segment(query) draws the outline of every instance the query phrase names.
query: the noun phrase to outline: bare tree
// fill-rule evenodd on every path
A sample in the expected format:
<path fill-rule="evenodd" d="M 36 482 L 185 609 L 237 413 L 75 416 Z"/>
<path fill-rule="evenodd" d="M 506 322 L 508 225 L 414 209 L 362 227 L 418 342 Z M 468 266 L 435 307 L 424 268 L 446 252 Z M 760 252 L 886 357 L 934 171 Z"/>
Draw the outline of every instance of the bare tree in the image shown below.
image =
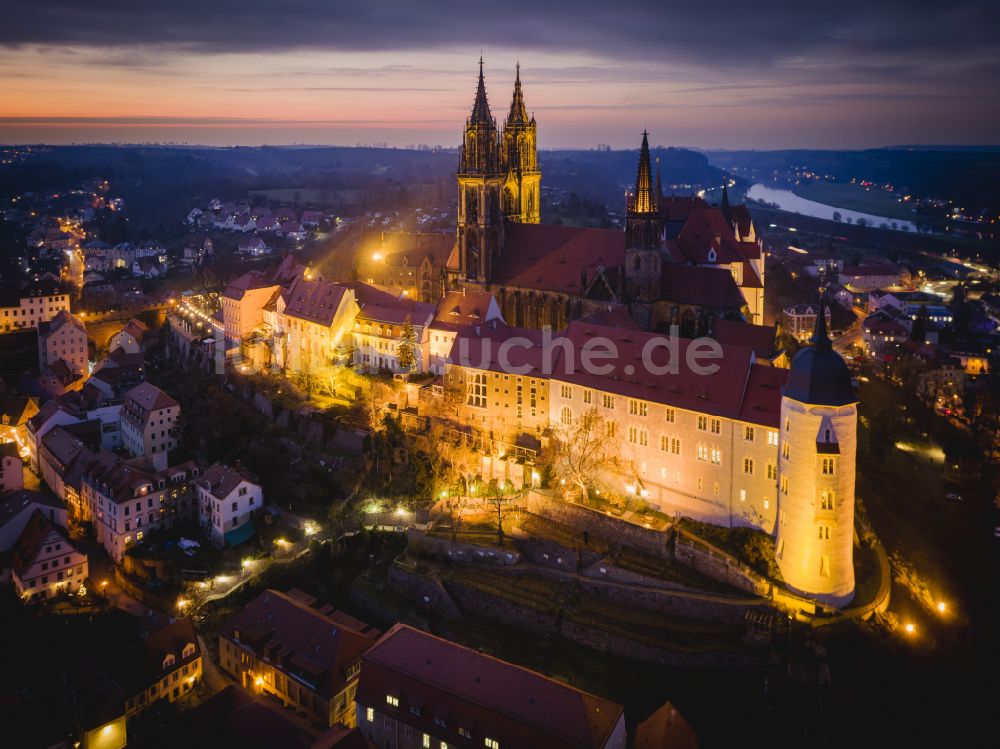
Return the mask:
<path fill-rule="evenodd" d="M 483 498 L 490 524 L 497 535 L 497 545 L 502 547 L 505 537 L 504 524 L 508 522 L 511 514 L 515 511 L 517 506 L 516 502 L 517 498 L 512 485 L 509 481 L 491 481 L 484 491 Z"/>
<path fill-rule="evenodd" d="M 568 424 L 560 424 L 552 428 L 549 445 L 541 458 L 550 466 L 553 476 L 564 479 L 578 490 L 582 499 L 586 499 L 590 490 L 604 473 L 621 470 L 621 461 L 617 453 L 619 442 L 610 435 L 611 423 L 605 420 L 595 408 L 585 412 L 580 419 Z"/>

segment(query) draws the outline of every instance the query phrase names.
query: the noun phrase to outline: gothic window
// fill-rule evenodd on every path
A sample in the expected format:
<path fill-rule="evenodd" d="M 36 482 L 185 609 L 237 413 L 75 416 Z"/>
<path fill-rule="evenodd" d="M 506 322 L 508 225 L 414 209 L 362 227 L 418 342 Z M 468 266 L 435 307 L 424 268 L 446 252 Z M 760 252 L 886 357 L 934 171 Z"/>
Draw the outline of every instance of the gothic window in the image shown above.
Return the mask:
<path fill-rule="evenodd" d="M 515 200 L 514 193 L 508 188 L 503 191 L 503 199 L 502 208 L 505 215 L 512 216 L 515 212 Z"/>
<path fill-rule="evenodd" d="M 476 188 L 470 186 L 466 191 L 466 222 L 478 223 L 479 216 L 478 203 L 478 194 Z"/>
<path fill-rule="evenodd" d="M 478 278 L 480 259 L 477 243 L 477 237 L 475 231 L 468 231 L 466 234 L 466 276 L 469 280 Z"/>
<path fill-rule="evenodd" d="M 633 270 L 637 272 L 641 270 L 641 260 L 639 255 L 635 255 L 633 261 Z"/>
<path fill-rule="evenodd" d="M 489 193 L 489 205 L 490 223 L 497 223 L 500 221 L 499 202 L 498 193 L 496 188 L 492 188 Z"/>

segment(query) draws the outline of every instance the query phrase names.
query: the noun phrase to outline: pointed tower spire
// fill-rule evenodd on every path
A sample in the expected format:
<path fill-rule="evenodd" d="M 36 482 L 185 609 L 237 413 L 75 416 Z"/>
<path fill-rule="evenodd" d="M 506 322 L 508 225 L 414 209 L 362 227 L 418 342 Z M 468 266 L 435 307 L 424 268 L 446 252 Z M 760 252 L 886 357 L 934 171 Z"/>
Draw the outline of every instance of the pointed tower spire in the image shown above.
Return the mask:
<path fill-rule="evenodd" d="M 523 97 L 522 87 L 519 75 L 520 66 L 518 61 L 516 68 L 516 75 L 511 105 L 507 120 L 508 123 L 527 123 L 529 120 Z"/>
<path fill-rule="evenodd" d="M 728 181 L 724 185 L 720 203 L 720 207 L 727 221 L 731 223 L 732 219 L 731 214 L 731 208 L 728 193 Z"/>
<path fill-rule="evenodd" d="M 637 175 L 635 194 L 632 201 L 631 210 L 636 213 L 653 213 L 656 209 L 656 202 L 653 192 L 653 183 L 647 131 L 644 130 Z"/>
<path fill-rule="evenodd" d="M 479 64 L 479 74 L 477 92 L 470 119 L 470 124 L 481 124 L 492 125 L 493 121 L 488 102 L 486 93 L 483 68 L 483 59 L 480 55 Z"/>
<path fill-rule="evenodd" d="M 832 343 L 827 332 L 825 291 L 821 291 L 819 309 L 813 335 L 810 339 L 810 343 L 815 347 L 821 349 L 828 349 L 832 348 Z"/>

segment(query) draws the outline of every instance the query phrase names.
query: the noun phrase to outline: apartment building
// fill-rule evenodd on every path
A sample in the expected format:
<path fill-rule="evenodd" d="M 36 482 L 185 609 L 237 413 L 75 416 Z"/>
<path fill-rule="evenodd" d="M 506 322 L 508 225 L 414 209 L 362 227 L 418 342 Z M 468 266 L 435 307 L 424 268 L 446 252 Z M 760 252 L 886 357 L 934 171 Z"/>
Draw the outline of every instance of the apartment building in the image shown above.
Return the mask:
<path fill-rule="evenodd" d="M 315 599 L 299 591 L 284 593 L 269 588 L 261 593 L 242 610 L 223 625 L 219 632 L 219 659 L 221 668 L 244 687 L 258 694 L 268 694 L 280 700 L 285 706 L 304 713 L 312 720 L 323 726 L 331 726 L 337 723 L 353 726 L 355 722 L 355 695 L 362 656 L 374 643 L 378 633 L 360 622 L 326 607 L 315 609 Z"/>
<path fill-rule="evenodd" d="M 60 361 L 64 362 L 69 370 L 75 374 L 86 374 L 88 370 L 88 349 L 86 328 L 82 320 L 67 310 L 61 310 L 48 321 L 43 321 L 38 324 L 38 345 L 39 369 L 43 372 Z"/>
<path fill-rule="evenodd" d="M 127 392 L 121 414 L 123 448 L 134 457 L 150 457 L 157 468 L 165 469 L 167 465 L 167 454 L 178 445 L 180 410 L 178 402 L 151 383 L 144 382 Z"/>
<path fill-rule="evenodd" d="M 183 617 L 157 630 L 110 657 L 104 665 L 104 669 L 119 687 L 124 695 L 125 717 L 131 718 L 162 700 L 172 702 L 190 692 L 201 681 L 203 673 L 202 654 L 191 617 Z"/>
<path fill-rule="evenodd" d="M 121 461 L 104 452 L 99 458 L 86 466 L 81 476 L 81 502 L 86 508 L 86 515 L 95 527 L 97 539 L 116 562 L 120 561 L 129 546 L 142 540 L 152 530 L 169 530 L 180 525 L 194 524 L 198 515 L 196 493 L 190 484 L 200 475 L 200 470 L 192 461 L 158 471 L 147 461 Z"/>
<path fill-rule="evenodd" d="M 238 467 L 234 468 L 216 462 L 203 473 L 196 482 L 200 523 L 210 541 L 216 546 L 237 545 L 251 536 L 254 531 L 252 518 L 263 506 L 262 488 L 251 475 Z"/>
<path fill-rule="evenodd" d="M 10 563 L 10 579 L 16 594 L 25 601 L 42 600 L 62 594 L 72 594 L 78 591 L 89 573 L 87 555 L 70 542 L 65 531 L 53 523 L 40 510 L 34 510 L 14 546 Z"/>
<path fill-rule="evenodd" d="M 32 284 L 18 291 L 7 291 L 0 299 L 0 333 L 12 332 L 36 328 L 39 323 L 51 321 L 60 311 L 70 312 L 70 295 L 56 283 L 41 282 Z"/>

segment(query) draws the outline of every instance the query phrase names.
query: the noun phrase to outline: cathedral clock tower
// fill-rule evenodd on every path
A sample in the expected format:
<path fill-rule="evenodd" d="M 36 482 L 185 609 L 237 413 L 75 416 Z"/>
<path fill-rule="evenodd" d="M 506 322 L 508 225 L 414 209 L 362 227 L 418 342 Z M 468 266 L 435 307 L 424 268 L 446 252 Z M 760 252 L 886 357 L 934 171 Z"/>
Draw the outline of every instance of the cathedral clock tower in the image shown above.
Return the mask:
<path fill-rule="evenodd" d="M 510 111 L 504 124 L 502 138 L 504 163 L 506 175 L 502 196 L 502 209 L 506 219 L 513 222 L 540 223 L 540 189 L 541 173 L 538 167 L 537 152 L 537 126 L 533 116 L 529 117 L 524 101 L 518 63 Z"/>
<path fill-rule="evenodd" d="M 458 267 L 452 272 L 459 282 L 488 283 L 491 277 L 493 260 L 503 252 L 503 214 L 501 208 L 501 195 L 505 179 L 501 141 L 495 121 L 491 114 L 485 88 L 482 57 L 480 59 L 480 69 L 476 96 L 472 112 L 466 123 L 457 176 L 458 196 L 458 223 L 457 227 Z"/>

